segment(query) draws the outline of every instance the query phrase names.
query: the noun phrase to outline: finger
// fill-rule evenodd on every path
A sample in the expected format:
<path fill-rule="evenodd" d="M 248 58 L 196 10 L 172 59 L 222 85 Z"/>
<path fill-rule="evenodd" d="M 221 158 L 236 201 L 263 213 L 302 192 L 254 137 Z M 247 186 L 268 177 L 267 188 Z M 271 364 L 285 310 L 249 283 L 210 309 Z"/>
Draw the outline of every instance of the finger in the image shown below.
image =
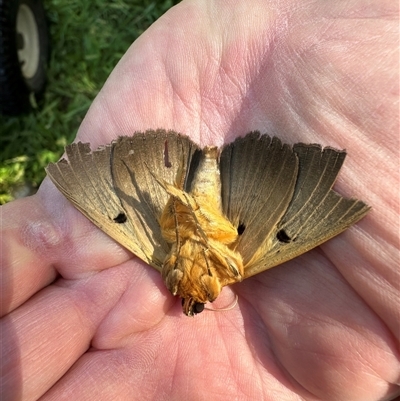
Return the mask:
<path fill-rule="evenodd" d="M 98 229 L 68 203 L 49 181 L 46 181 L 36 195 L 1 206 L 1 217 L 2 223 L 0 240 L 1 244 L 1 270 L 0 274 L 2 287 L 1 300 L 1 316 L 13 310 L 54 280 L 58 274 L 66 278 L 79 278 L 92 271 L 99 271 L 132 258 L 132 254 L 117 244 Z"/>
<path fill-rule="evenodd" d="M 48 252 L 49 248 L 56 249 L 60 244 L 62 236 L 58 230 L 43 217 L 43 210 L 36 201 L 37 197 L 31 197 L 9 203 L 1 207 L 1 219 L 2 223 L 0 239 L 1 243 L 1 268 L 0 272 L 1 282 L 1 316 L 16 308 L 40 289 L 52 282 L 55 278 L 57 273 L 51 263 L 52 259 Z"/>
<path fill-rule="evenodd" d="M 115 268 L 91 276 L 85 280 L 58 280 L 28 301 L 23 305 L 0 320 L 0 331 L 2 335 L 2 349 L 1 368 L 3 385 L 1 389 L 0 398 L 5 400 L 17 399 L 16 395 L 28 400 L 36 399 L 49 389 L 75 362 L 89 347 L 97 327 L 121 296 L 127 284 L 126 270 Z"/>

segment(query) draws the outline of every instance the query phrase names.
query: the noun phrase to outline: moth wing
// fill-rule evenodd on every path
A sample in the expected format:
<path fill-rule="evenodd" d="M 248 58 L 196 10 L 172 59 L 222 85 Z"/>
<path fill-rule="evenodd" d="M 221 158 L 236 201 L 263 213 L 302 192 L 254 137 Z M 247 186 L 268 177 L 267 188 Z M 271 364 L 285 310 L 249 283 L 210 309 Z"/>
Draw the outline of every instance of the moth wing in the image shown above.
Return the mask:
<path fill-rule="evenodd" d="M 138 194 L 136 193 L 131 199 L 139 209 L 132 213 L 132 207 L 126 204 L 126 200 L 121 200 L 120 196 L 121 192 L 117 186 L 121 184 L 114 179 L 118 176 L 112 166 L 112 158 L 117 159 L 120 152 L 115 152 L 115 146 L 124 142 L 123 136 L 115 143 L 102 147 L 95 151 L 91 151 L 89 144 L 77 143 L 66 146 L 68 161 L 63 159 L 56 163 L 49 164 L 46 170 L 52 181 L 68 200 L 90 220 L 102 230 L 111 237 L 147 263 L 160 270 L 165 256 L 168 251 L 168 245 L 161 241 L 160 227 L 153 223 L 156 219 L 152 212 L 160 210 L 162 199 L 158 196 L 152 200 L 158 205 L 149 210 L 137 202 Z M 137 142 L 146 141 L 145 136 L 149 135 L 153 144 L 158 141 L 164 146 L 167 138 L 178 137 L 177 134 L 161 131 L 138 134 Z M 191 141 L 184 137 L 179 137 L 183 145 L 181 149 L 190 148 Z M 146 150 L 148 159 L 147 163 L 152 164 L 152 156 L 150 148 Z M 131 185 L 139 192 L 148 190 L 143 188 L 136 183 Z M 177 172 L 179 163 L 174 161 L 171 169 Z M 172 150 L 169 154 L 171 161 L 176 156 Z M 139 173 L 141 167 L 138 167 L 136 177 Z M 135 152 L 142 151 L 138 148 Z M 135 169 L 135 165 L 130 167 Z"/>
<path fill-rule="evenodd" d="M 263 245 L 254 255 L 252 259 L 245 268 L 245 277 L 249 277 L 262 271 L 282 263 L 310 250 L 342 232 L 362 218 L 370 208 L 362 201 L 355 199 L 348 199 L 341 196 L 331 189 L 346 156 L 346 152 L 328 148 L 323 149 L 318 145 L 295 144 L 294 150 L 299 160 L 299 171 L 292 199 L 286 212 Z"/>
<path fill-rule="evenodd" d="M 120 137 L 113 145 L 111 155 L 111 173 L 116 194 L 127 216 L 135 228 L 135 237 L 140 238 L 140 242 L 150 253 L 152 262 L 160 268 L 164 262 L 165 256 L 170 252 L 170 247 L 161 234 L 159 220 L 170 196 L 159 181 L 170 183 L 180 182 L 176 184 L 185 189 L 190 185 L 189 181 L 192 162 L 198 159 L 199 149 L 188 137 L 179 135 L 171 131 L 158 130 L 135 134 L 130 137 Z"/>
<path fill-rule="evenodd" d="M 160 269 L 159 264 L 153 265 L 150 248 L 142 243 L 141 239 L 135 235 L 135 226 L 129 219 L 124 220 L 125 212 L 115 191 L 112 180 L 110 166 L 111 144 L 95 151 L 91 151 L 90 144 L 78 142 L 69 145 L 65 148 L 68 160 L 63 159 L 56 163 L 50 163 L 46 170 L 50 178 L 56 186 L 71 203 L 83 214 L 104 232 L 142 259 Z"/>
<path fill-rule="evenodd" d="M 236 249 L 242 255 L 245 266 L 251 259 L 257 251 L 272 234 L 277 224 L 283 217 L 293 196 L 298 170 L 298 158 L 292 147 L 281 142 L 278 138 L 265 135 L 260 136 L 259 132 L 253 132 L 242 138 L 237 138 L 234 142 L 227 145 L 222 149 L 220 159 L 222 207 L 224 213 L 241 234 Z"/>

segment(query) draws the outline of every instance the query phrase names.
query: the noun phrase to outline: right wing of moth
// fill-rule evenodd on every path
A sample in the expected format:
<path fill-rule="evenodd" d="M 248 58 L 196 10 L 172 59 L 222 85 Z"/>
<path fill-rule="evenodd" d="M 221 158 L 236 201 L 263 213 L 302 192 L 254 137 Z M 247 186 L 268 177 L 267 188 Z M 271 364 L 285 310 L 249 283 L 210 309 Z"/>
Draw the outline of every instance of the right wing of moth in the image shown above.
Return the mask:
<path fill-rule="evenodd" d="M 252 132 L 243 137 L 238 138 L 223 148 L 220 159 L 222 191 L 222 203 L 224 213 L 241 234 L 235 250 L 241 254 L 245 265 L 250 261 L 271 234 L 286 211 L 293 195 L 298 172 L 298 159 L 291 146 L 284 144 L 276 137 L 272 138 L 266 135 L 261 135 L 257 132 Z"/>
<path fill-rule="evenodd" d="M 344 198 L 331 189 L 344 160 L 346 153 L 328 147 L 323 149 L 318 145 L 295 144 L 293 148 L 299 159 L 299 172 L 293 197 L 285 214 L 272 233 L 264 252 L 259 253 L 245 268 L 245 276 L 249 277 L 264 270 L 282 263 L 306 252 L 340 233 L 362 218 L 369 211 L 370 207 L 360 200 Z"/>

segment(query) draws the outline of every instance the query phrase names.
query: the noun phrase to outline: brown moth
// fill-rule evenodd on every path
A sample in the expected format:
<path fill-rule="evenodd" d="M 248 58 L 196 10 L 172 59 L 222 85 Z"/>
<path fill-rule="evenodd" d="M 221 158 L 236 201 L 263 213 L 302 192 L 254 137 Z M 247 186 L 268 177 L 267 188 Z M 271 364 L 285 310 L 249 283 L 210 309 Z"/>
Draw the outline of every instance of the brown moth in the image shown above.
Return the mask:
<path fill-rule="evenodd" d="M 107 234 L 144 261 L 160 271 L 167 287 L 172 294 L 181 296 L 184 314 L 191 316 L 202 311 L 205 303 L 215 301 L 223 286 L 238 282 L 295 257 L 317 246 L 340 233 L 359 220 L 368 212 L 369 208 L 363 201 L 343 198 L 331 189 L 347 153 L 329 147 L 322 149 L 320 145 L 297 144 L 292 147 L 281 142 L 278 138 L 252 132 L 219 150 L 215 147 L 206 147 L 202 149 L 187 137 L 171 131 L 157 130 L 120 138 L 108 145 L 91 152 L 90 144 L 74 143 L 66 147 L 67 160 L 63 159 L 47 167 L 47 173 L 59 190 L 89 219 Z"/>

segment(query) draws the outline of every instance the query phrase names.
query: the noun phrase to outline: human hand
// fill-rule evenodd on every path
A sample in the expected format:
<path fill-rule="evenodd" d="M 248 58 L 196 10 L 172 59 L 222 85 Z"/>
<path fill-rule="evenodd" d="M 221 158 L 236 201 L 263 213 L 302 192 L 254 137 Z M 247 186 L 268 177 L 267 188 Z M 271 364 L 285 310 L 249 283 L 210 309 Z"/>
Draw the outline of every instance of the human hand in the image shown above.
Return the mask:
<path fill-rule="evenodd" d="M 152 128 L 165 128 L 186 134 L 201 145 L 220 145 L 254 129 L 278 136 L 286 143 L 315 142 L 349 151 L 335 188 L 340 194 L 365 200 L 373 208 L 367 217 L 341 235 L 305 255 L 224 290 L 215 307 L 228 305 L 236 292 L 239 305 L 231 311 L 218 313 L 205 312 L 191 319 L 182 314 L 180 302 L 167 291 L 159 273 L 138 260 L 91 224 L 46 179 L 36 196 L 2 206 L 2 394 L 3 399 L 80 400 L 163 400 L 231 399 L 378 400 L 398 394 L 399 367 L 398 358 L 398 213 L 396 200 L 398 180 L 398 95 L 394 90 L 397 81 L 397 9 L 391 0 L 366 5 L 358 0 L 347 2 L 282 2 L 218 0 L 206 2 L 184 1 L 155 23 L 129 49 L 94 102 L 78 132 L 78 140 L 91 143 L 93 149 L 120 136 Z"/>

